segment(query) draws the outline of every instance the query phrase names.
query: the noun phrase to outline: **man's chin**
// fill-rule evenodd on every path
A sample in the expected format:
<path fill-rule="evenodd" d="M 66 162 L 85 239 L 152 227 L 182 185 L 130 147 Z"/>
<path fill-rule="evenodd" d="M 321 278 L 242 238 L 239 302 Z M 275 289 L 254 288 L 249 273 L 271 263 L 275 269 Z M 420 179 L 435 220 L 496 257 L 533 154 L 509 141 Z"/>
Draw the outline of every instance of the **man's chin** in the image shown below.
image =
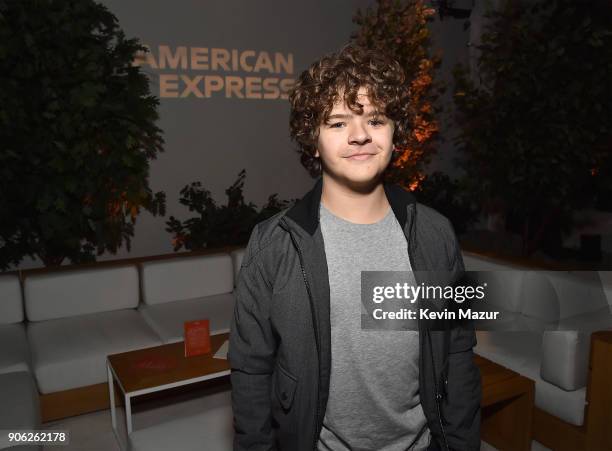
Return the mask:
<path fill-rule="evenodd" d="M 356 174 L 344 175 L 339 181 L 344 185 L 355 191 L 362 192 L 368 192 L 374 189 L 382 180 L 382 171 L 381 173 L 371 174 Z"/>

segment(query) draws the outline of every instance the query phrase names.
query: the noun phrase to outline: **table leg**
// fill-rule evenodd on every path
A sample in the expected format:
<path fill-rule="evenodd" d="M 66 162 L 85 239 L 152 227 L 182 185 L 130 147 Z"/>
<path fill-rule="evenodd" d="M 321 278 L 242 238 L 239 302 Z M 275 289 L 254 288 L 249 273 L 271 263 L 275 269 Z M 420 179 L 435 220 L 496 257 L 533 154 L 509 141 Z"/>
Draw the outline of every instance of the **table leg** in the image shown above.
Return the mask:
<path fill-rule="evenodd" d="M 112 427 L 115 431 L 117 429 L 116 418 L 115 404 L 114 387 L 114 383 L 113 376 L 112 372 L 110 368 L 110 365 L 107 361 L 107 372 L 109 391 L 110 399 L 110 403 L 111 419 Z"/>
<path fill-rule="evenodd" d="M 130 435 L 132 432 L 132 428 L 131 407 L 131 398 L 129 395 L 125 395 L 124 398 L 125 407 L 126 419 L 127 434 Z"/>

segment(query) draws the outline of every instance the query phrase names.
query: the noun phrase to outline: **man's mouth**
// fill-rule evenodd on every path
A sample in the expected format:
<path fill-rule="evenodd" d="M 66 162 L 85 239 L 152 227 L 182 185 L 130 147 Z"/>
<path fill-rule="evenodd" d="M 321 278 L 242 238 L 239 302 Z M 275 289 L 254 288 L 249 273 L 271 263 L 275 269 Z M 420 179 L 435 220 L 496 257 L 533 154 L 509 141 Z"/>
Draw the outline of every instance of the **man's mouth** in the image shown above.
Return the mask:
<path fill-rule="evenodd" d="M 357 161 L 365 160 L 369 159 L 375 155 L 376 154 L 368 153 L 360 153 L 352 155 L 348 157 L 346 157 L 350 160 L 359 160 Z"/>

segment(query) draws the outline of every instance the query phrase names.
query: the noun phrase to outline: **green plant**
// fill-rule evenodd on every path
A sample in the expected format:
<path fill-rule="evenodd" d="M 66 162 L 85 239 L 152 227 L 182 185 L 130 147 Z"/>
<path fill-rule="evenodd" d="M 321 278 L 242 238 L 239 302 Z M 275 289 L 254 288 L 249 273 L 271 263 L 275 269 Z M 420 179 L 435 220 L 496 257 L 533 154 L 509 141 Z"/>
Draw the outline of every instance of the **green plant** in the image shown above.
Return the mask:
<path fill-rule="evenodd" d="M 245 203 L 243 195 L 243 187 L 247 172 L 243 169 L 239 174 L 237 179 L 225 192 L 228 198 L 227 205 L 219 206 L 211 196 L 210 192 L 202 187 L 201 182 L 194 182 L 184 187 L 180 192 L 181 196 L 179 202 L 188 207 L 190 212 L 195 212 L 199 215 L 181 222 L 172 215 L 166 223 L 166 230 L 173 235 L 172 243 L 175 251 L 184 248 L 190 250 L 231 245 L 246 245 L 252 230 L 256 224 L 270 217 L 288 206 L 289 201 L 279 200 L 276 193 L 270 196 L 266 204 L 258 211 L 256 206 L 252 203 Z"/>
<path fill-rule="evenodd" d="M 107 250 L 113 253 L 125 242 L 129 251 L 134 224 L 141 207 L 154 214 L 164 214 L 164 193 L 152 193 L 148 183 L 149 163 L 162 149 L 161 131 L 156 125 L 158 100 L 149 93 L 148 79 L 132 62 L 136 52 L 145 50 L 136 39 L 126 39 L 114 15 L 103 6 L 91 0 L 33 0 L 29 1 L 5 0 L 0 2 L 0 247 L 0 268 L 18 264 L 26 255 L 37 256 L 47 265 L 59 265 L 66 258 L 73 262 L 91 261 Z"/>
<path fill-rule="evenodd" d="M 398 183 L 413 190 L 422 178 L 422 169 L 435 151 L 435 145 L 438 134 L 438 126 L 435 116 L 440 110 L 434 107 L 434 103 L 444 88 L 440 82 L 434 82 L 433 74 L 440 61 L 440 56 L 429 56 L 430 34 L 427 23 L 436 10 L 426 6 L 424 0 L 377 0 L 376 8 L 369 8 L 364 11 L 358 10 L 352 21 L 360 28 L 351 37 L 352 41 L 358 45 L 384 53 L 398 61 L 406 73 L 406 88 L 410 93 L 412 113 L 411 124 L 412 132 L 412 141 L 408 147 L 403 149 L 388 172 L 388 181 Z"/>
<path fill-rule="evenodd" d="M 507 219 L 507 228 L 523 235 L 523 252 L 528 255 L 539 248 L 560 248 L 562 232 L 570 229 L 573 210 L 601 203 L 602 192 L 610 193 L 612 156 L 612 29 L 609 18 L 612 14 L 612 5 L 606 1 L 540 0 L 535 3 L 513 0 L 504 3 L 501 9 L 488 12 L 489 23 L 482 36 L 481 55 L 478 61 L 480 84 L 476 85 L 469 79 L 466 68 L 459 66 L 455 71 L 455 99 L 461 131 L 457 141 L 462 151 L 462 166 L 466 173 L 466 182 L 472 198 L 485 208 L 494 205 Z"/>

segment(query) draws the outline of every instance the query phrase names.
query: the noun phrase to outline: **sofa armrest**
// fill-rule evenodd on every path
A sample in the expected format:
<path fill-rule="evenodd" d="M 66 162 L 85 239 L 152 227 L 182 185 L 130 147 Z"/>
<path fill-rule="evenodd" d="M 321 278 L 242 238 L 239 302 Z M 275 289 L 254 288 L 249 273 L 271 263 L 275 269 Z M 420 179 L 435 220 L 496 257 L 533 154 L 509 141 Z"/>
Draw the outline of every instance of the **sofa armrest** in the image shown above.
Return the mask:
<path fill-rule="evenodd" d="M 575 331 L 544 331 L 542 341 L 542 352 L 540 372 L 542 379 L 568 391 L 576 390 L 587 386 L 590 340 L 590 333 Z"/>

